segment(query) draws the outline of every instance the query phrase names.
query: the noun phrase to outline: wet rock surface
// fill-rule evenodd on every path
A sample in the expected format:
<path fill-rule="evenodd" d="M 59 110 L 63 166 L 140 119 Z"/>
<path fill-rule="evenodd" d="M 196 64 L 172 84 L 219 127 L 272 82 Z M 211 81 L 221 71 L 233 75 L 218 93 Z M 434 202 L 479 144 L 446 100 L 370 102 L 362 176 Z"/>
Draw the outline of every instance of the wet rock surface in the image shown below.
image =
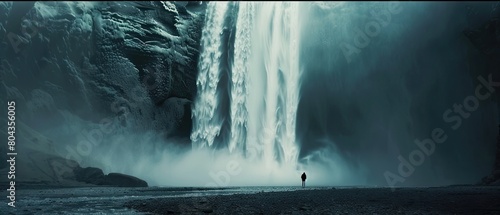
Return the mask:
<path fill-rule="evenodd" d="M 75 180 L 79 181 L 92 184 L 97 184 L 95 185 L 102 184 L 104 181 L 104 176 L 105 176 L 102 170 L 98 168 L 92 167 L 82 168 L 78 166 L 73 169 L 73 171 L 75 175 Z"/>
<path fill-rule="evenodd" d="M 148 186 L 147 182 L 136 177 L 124 174 L 118 173 L 110 173 L 105 175 L 101 169 L 93 167 L 82 168 L 78 166 L 73 169 L 75 176 L 75 180 L 81 182 L 97 185 L 102 185 L 124 187 L 146 187 Z"/>
<path fill-rule="evenodd" d="M 104 177 L 104 185 L 118 186 L 121 187 L 146 187 L 148 186 L 147 182 L 136 177 L 124 174 L 118 173 L 110 173 Z"/>

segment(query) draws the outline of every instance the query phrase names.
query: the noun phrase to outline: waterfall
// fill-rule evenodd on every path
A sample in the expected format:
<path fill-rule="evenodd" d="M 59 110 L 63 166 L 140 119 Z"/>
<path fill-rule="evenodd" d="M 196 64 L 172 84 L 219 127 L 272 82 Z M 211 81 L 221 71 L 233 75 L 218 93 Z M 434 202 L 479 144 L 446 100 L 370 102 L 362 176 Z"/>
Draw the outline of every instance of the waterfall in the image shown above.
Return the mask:
<path fill-rule="evenodd" d="M 295 136 L 295 127 L 296 115 L 299 99 L 300 78 L 299 61 L 299 3 L 262 3 L 244 2 L 234 3 L 234 10 L 238 13 L 228 13 L 228 3 L 210 2 L 207 9 L 206 21 L 202 36 L 202 47 L 197 84 L 198 92 L 193 111 L 193 131 L 191 137 L 193 148 L 211 147 L 221 131 L 224 115 L 230 115 L 230 128 L 228 142 L 222 145 L 227 145 L 228 151 L 232 153 L 239 152 L 244 154 L 253 153 L 265 161 L 293 163 L 297 161 L 298 149 Z M 230 80 L 227 87 L 230 104 L 229 113 L 220 113 L 216 111 L 223 93 L 218 90 L 218 83 L 220 79 L 221 63 L 222 58 L 233 59 L 230 69 Z M 221 56 L 223 29 L 234 29 L 229 33 L 234 35 L 234 44 L 229 44 L 235 49 L 231 56 Z"/>
<path fill-rule="evenodd" d="M 231 103 L 230 107 L 231 127 L 231 136 L 229 144 L 229 150 L 231 153 L 237 147 L 242 150 L 244 146 L 243 144 L 246 140 L 246 135 L 245 137 L 248 117 L 246 104 L 247 84 L 247 76 L 250 71 L 249 68 L 249 60 L 251 52 L 251 36 L 253 28 L 253 3 L 240 3 L 239 8 L 236 25 L 236 32 L 234 46 L 234 61 L 231 72 Z"/>
<path fill-rule="evenodd" d="M 228 6 L 228 2 L 219 2 L 217 3 L 210 3 L 207 7 L 205 27 L 202 32 L 202 36 L 201 40 L 203 51 L 201 52 L 199 66 L 199 75 L 196 83 L 198 95 L 195 102 L 196 108 L 192 110 L 194 120 L 191 138 L 193 143 L 193 147 L 198 148 L 212 145 L 216 136 L 219 134 L 222 122 L 219 117 L 215 114 L 218 104 L 218 97 L 219 95 L 217 90 L 220 74 L 219 64 L 222 53 L 220 49 L 221 45 L 223 25 Z"/>

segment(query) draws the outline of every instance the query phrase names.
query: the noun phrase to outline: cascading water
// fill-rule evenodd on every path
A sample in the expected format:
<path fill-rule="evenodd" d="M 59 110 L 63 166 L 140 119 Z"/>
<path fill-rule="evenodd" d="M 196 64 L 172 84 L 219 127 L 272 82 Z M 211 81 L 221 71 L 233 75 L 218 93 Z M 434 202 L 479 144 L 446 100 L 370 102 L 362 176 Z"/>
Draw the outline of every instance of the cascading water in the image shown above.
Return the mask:
<path fill-rule="evenodd" d="M 222 37 L 223 24 L 228 6 L 228 2 L 220 2 L 216 3 L 210 3 L 207 8 L 205 26 L 202 32 L 202 37 L 201 41 L 203 50 L 200 56 L 199 73 L 197 81 L 198 95 L 196 102 L 196 108 L 192 111 L 195 121 L 191 138 L 193 142 L 193 146 L 198 148 L 212 145 L 216 136 L 219 134 L 222 123 L 219 116 L 215 115 L 218 103 L 218 93 L 217 88 L 219 80 L 220 72 L 219 64 L 222 53 L 220 49 Z"/>
<path fill-rule="evenodd" d="M 230 107 L 231 125 L 230 141 L 228 146 L 231 153 L 236 148 L 242 149 L 243 144 L 246 140 L 245 136 L 246 132 L 247 122 L 248 117 L 246 103 L 247 87 L 247 80 L 249 69 L 249 60 L 251 53 L 251 38 L 253 19 L 253 4 L 249 3 L 244 3 L 239 5 L 239 10 L 236 25 L 236 32 L 234 46 L 234 62 L 231 71 L 231 103 Z"/>
<path fill-rule="evenodd" d="M 226 114 L 230 116 L 229 142 L 222 144 L 227 145 L 229 152 L 243 152 L 247 157 L 249 152 L 254 153 L 267 163 L 274 162 L 285 162 L 289 164 L 297 161 L 298 149 L 295 136 L 295 127 L 296 115 L 299 99 L 299 83 L 300 79 L 299 62 L 299 3 L 253 3 L 247 2 L 235 3 L 234 8 L 237 12 L 236 22 L 225 22 L 231 18 L 227 3 L 215 2 L 210 2 L 207 9 L 207 16 L 202 38 L 202 48 L 197 85 L 198 89 L 198 97 L 194 104 L 193 117 L 193 131 L 191 137 L 193 148 L 211 147 L 220 133 L 223 122 L 221 114 Z M 223 94 L 222 90 L 217 87 L 221 76 L 221 61 L 228 57 L 233 59 L 230 69 L 230 79 L 228 83 L 230 107 L 228 113 L 220 113 L 216 111 L 220 101 L 219 95 Z M 223 56 L 220 48 L 224 46 L 223 29 L 234 29 L 234 44 L 229 45 L 235 48 L 231 56 Z M 234 23 L 235 26 L 224 26 L 228 23 Z"/>

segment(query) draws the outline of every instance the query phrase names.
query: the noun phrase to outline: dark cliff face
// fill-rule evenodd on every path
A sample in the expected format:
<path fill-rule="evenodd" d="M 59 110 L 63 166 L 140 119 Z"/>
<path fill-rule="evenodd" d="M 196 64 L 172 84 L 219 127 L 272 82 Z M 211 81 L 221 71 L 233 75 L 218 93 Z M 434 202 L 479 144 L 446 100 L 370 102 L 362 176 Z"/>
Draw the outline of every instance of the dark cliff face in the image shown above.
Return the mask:
<path fill-rule="evenodd" d="M 368 175 L 367 179 L 376 184 L 386 184 L 385 171 L 398 172 L 399 156 L 408 160 L 409 154 L 419 149 L 416 142 L 429 138 L 434 128 L 443 128 L 448 136 L 446 143 L 438 144 L 432 156 L 428 156 L 411 177 L 405 178 L 404 186 L 461 183 L 475 183 L 492 168 L 498 124 L 496 102 L 497 93 L 493 94 L 458 124 L 450 123 L 445 114 L 447 110 L 453 110 L 454 106 L 463 104 L 481 82 L 477 78 L 492 75 L 494 80 L 498 80 L 498 55 L 493 55 L 499 46 L 494 42 L 498 36 L 486 32 L 496 32 L 491 16 L 493 3 L 411 3 L 399 4 L 398 11 L 388 13 L 388 7 L 381 3 L 376 7 L 369 3 L 329 10 L 311 9 L 313 15 L 304 17 L 311 31 L 303 31 L 303 37 L 314 38 L 301 43 L 301 50 L 310 51 L 301 62 L 307 72 L 301 83 L 301 98 L 297 115 L 297 137 L 302 144 L 300 157 L 307 161 L 312 153 L 325 151 L 329 148 L 353 165 L 351 169 L 360 169 Z M 371 15 L 384 13 L 384 22 L 379 25 L 381 30 L 369 36 L 366 29 L 374 19 Z M 469 28 L 480 41 L 471 42 L 463 32 Z M 480 47 L 474 46 L 483 41 Z M 314 157 L 320 161 L 320 156 Z"/>
<path fill-rule="evenodd" d="M 23 121 L 38 131 L 67 124 L 69 119 L 63 112 L 85 121 L 98 122 L 106 117 L 117 117 L 120 125 L 131 128 L 164 132 L 168 136 L 175 133 L 189 134 L 191 125 L 190 114 L 190 104 L 196 93 L 197 64 L 199 53 L 199 43 L 206 5 L 198 2 L 180 3 L 144 2 L 74 2 L 70 3 L 52 2 L 1 2 L 0 7 L 0 48 L 1 76 L 0 97 L 1 103 L 15 99 Z"/>
<path fill-rule="evenodd" d="M 131 151 L 145 145 L 165 144 L 165 141 L 153 141 L 140 135 L 146 132 L 154 132 L 156 137 L 189 143 L 191 128 L 191 105 L 196 93 L 196 81 L 201 31 L 203 26 L 206 3 L 196 2 L 152 2 L 0 2 L 0 103 L 5 104 L 9 101 L 16 101 L 17 125 L 19 140 L 19 150 L 31 155 L 33 150 L 44 155 L 38 159 L 29 159 L 24 162 L 26 179 L 43 175 L 44 170 L 35 164 L 54 156 L 77 161 L 82 167 L 93 166 L 101 168 L 105 171 L 114 171 L 101 159 L 112 156 L 122 156 L 120 149 Z M 0 136 L 6 140 L 6 128 L 5 117 L 1 117 Z M 86 146 L 88 151 L 79 151 L 85 142 L 93 144 Z M 1 108 L 0 115 L 7 116 L 6 108 Z M 1 147 L 1 157 L 5 158 L 5 147 Z M 0 168 L 7 167 L 4 161 Z M 123 169 L 122 173 L 132 173 Z"/>
<path fill-rule="evenodd" d="M 484 59 L 481 72 L 484 75 L 491 74 L 493 81 L 498 82 L 500 79 L 500 63 L 498 60 L 500 57 L 500 5 L 498 2 L 492 9 L 490 15 L 490 19 L 489 19 L 478 27 L 474 28 L 470 28 L 463 31 L 464 34 L 480 54 L 480 57 Z M 496 157 L 491 174 L 490 174 L 483 178 L 480 184 L 487 185 L 500 185 L 500 131 L 497 139 L 495 155 Z M 500 100 L 500 94 L 496 93 L 494 100 L 498 103 Z M 498 113 L 500 113 L 500 109 L 497 108 Z"/>

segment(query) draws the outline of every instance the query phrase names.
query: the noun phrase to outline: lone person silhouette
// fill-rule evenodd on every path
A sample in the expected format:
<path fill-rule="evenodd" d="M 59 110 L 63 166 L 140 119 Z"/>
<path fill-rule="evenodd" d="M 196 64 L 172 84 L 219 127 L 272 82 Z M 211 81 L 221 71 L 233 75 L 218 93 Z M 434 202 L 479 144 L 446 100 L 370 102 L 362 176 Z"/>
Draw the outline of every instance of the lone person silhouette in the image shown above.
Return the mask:
<path fill-rule="evenodd" d="M 305 186 L 306 175 L 304 171 L 302 175 L 301 174 L 302 184 L 303 189 Z"/>

